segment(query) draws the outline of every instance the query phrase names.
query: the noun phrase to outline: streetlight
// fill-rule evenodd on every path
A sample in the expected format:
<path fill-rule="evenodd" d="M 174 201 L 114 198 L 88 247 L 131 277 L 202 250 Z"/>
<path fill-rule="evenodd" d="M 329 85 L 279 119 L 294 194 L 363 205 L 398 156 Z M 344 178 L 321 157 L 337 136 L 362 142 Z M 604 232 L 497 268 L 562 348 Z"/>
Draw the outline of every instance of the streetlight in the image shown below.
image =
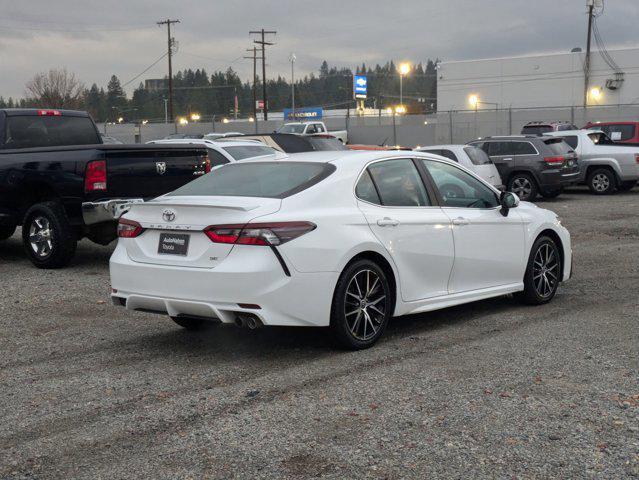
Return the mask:
<path fill-rule="evenodd" d="M 197 113 L 192 113 L 190 117 L 191 117 L 191 120 L 196 122 L 200 120 L 201 119 L 201 115 Z"/>
<path fill-rule="evenodd" d="M 400 105 L 403 105 L 403 79 L 404 75 L 407 75 L 410 71 L 410 64 L 406 63 L 402 63 L 399 65 L 400 83 Z"/>
<path fill-rule="evenodd" d="M 590 99 L 595 102 L 599 102 L 601 99 L 603 94 L 601 88 L 599 87 L 592 87 L 590 91 Z"/>
<path fill-rule="evenodd" d="M 295 88 L 294 81 L 295 83 L 294 76 L 294 64 L 296 60 L 296 55 L 292 52 L 288 60 L 291 62 L 291 108 L 294 119 L 295 117 Z"/>

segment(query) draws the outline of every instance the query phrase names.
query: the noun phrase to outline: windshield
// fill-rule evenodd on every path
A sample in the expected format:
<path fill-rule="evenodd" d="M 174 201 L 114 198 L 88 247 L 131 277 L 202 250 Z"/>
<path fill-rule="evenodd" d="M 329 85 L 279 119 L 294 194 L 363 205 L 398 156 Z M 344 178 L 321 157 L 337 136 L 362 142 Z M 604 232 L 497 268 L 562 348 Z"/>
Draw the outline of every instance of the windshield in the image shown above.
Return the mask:
<path fill-rule="evenodd" d="M 249 158 L 262 156 L 269 155 L 275 155 L 276 151 L 272 148 L 264 145 L 242 145 L 240 146 L 235 146 L 223 147 L 223 151 L 224 150 L 233 157 L 237 161 L 243 160 Z"/>
<path fill-rule="evenodd" d="M 304 133 L 305 128 L 305 124 L 286 124 L 288 125 L 283 125 L 278 131 L 278 133 L 285 133 L 300 134 Z"/>
<path fill-rule="evenodd" d="M 233 163 L 224 165 L 170 193 L 169 196 L 230 196 L 251 197 L 284 198 L 304 190 L 326 178 L 336 169 L 334 165 L 326 163 L 296 162 L 282 161 L 280 162 L 259 162 Z"/>
<path fill-rule="evenodd" d="M 463 149 L 474 165 L 480 165 L 491 164 L 492 162 L 487 154 L 481 149 L 475 146 L 468 146 Z"/>

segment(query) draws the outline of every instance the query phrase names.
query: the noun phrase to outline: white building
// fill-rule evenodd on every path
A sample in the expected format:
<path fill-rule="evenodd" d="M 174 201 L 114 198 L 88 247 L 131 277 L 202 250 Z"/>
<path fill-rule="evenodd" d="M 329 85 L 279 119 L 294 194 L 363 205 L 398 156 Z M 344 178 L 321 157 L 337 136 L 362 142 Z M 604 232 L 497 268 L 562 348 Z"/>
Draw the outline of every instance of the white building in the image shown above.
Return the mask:
<path fill-rule="evenodd" d="M 560 107 L 583 106 L 584 92 L 584 52 L 575 52 L 475 60 L 442 62 L 439 66 L 437 87 L 438 111 L 461 110 L 472 110 L 476 107 L 469 99 L 478 101 L 477 109 L 542 107 Z M 594 49 L 591 55 L 591 74 L 589 84 L 589 105 L 622 105 L 639 103 L 639 47 L 608 50 L 623 74 L 614 71 Z"/>

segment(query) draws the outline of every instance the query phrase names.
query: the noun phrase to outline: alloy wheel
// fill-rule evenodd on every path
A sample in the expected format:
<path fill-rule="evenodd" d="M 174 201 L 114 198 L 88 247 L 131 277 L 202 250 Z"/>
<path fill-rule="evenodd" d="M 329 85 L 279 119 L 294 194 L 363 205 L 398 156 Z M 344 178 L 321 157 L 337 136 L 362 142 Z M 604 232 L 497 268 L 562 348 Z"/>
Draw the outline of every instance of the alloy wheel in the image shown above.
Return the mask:
<path fill-rule="evenodd" d="M 364 269 L 354 274 L 350 281 L 346 290 L 344 306 L 344 313 L 347 326 L 352 336 L 362 341 L 366 341 L 374 337 L 382 327 L 388 306 L 388 300 L 379 275 L 372 270 Z"/>
<path fill-rule="evenodd" d="M 607 191 L 610 186 L 610 180 L 607 175 L 601 173 L 597 173 L 599 174 L 594 175 L 591 181 L 592 186 L 595 191 L 599 192 L 603 192 Z"/>
<path fill-rule="evenodd" d="M 52 234 L 49 220 L 43 216 L 35 216 L 31 222 L 29 229 L 29 240 L 30 246 L 36 256 L 43 259 L 49 256 L 53 249 Z"/>
<path fill-rule="evenodd" d="M 511 191 L 516 194 L 519 198 L 526 199 L 531 195 L 532 190 L 532 186 L 531 182 L 526 178 L 520 177 L 515 179 L 512 183 Z"/>
<path fill-rule="evenodd" d="M 552 295 L 555 289 L 559 279 L 559 260 L 555 251 L 550 243 L 543 243 L 537 250 L 533 262 L 533 282 L 536 293 L 542 298 L 546 298 Z"/>

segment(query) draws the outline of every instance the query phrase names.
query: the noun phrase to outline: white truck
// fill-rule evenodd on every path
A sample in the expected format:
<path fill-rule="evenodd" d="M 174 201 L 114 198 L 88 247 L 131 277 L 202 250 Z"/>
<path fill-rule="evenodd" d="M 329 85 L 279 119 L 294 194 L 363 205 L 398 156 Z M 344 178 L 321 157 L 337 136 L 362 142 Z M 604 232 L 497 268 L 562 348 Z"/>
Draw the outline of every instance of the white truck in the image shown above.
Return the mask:
<path fill-rule="evenodd" d="M 543 135 L 561 137 L 577 153 L 579 160 L 579 183 L 586 184 L 592 193 L 600 195 L 610 194 L 616 191 L 628 191 L 636 185 L 639 179 L 639 146 L 635 145 L 614 142 L 604 133 L 600 131 L 586 130 L 575 130 L 548 132 Z"/>
<path fill-rule="evenodd" d="M 296 122 L 286 123 L 275 132 L 278 133 L 284 133 L 302 135 L 330 135 L 335 137 L 343 143 L 348 143 L 348 135 L 347 130 L 329 131 L 324 123 L 320 121 L 312 121 L 308 122 Z"/>

